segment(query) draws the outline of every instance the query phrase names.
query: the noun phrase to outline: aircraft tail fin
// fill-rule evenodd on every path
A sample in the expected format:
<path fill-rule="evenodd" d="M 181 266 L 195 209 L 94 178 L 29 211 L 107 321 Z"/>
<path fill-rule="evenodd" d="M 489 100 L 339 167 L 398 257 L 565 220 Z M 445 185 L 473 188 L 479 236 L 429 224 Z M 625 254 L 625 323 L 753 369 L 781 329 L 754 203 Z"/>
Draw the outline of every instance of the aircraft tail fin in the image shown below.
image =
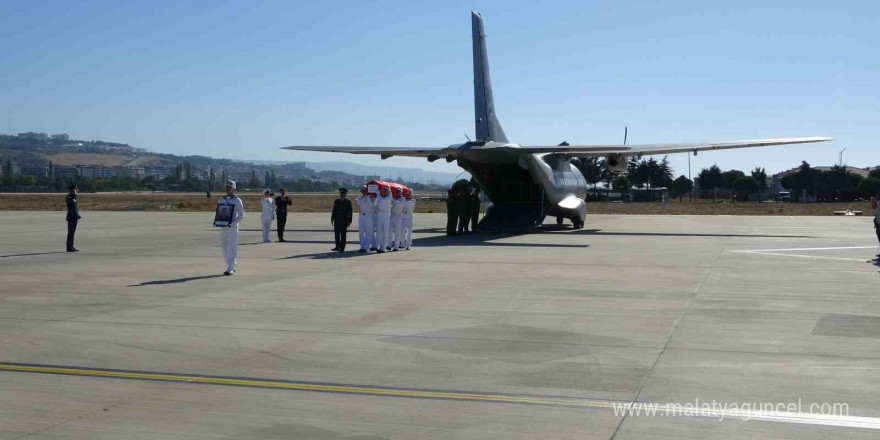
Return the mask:
<path fill-rule="evenodd" d="M 473 64 L 474 70 L 474 92 L 476 140 L 485 141 L 508 142 L 506 136 L 497 118 L 495 111 L 488 61 L 485 37 L 482 18 L 480 14 L 472 11 Z"/>

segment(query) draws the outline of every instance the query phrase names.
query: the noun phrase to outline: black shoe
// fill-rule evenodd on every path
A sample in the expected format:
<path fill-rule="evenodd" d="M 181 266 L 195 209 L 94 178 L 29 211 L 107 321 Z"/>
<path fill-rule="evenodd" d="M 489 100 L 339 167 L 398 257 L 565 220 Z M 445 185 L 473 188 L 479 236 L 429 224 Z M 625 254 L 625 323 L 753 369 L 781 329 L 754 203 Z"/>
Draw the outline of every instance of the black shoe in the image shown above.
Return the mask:
<path fill-rule="evenodd" d="M 381 250 L 377 250 L 377 253 L 384 253 L 387 251 Z"/>
<path fill-rule="evenodd" d="M 338 253 L 339 251 L 340 253 L 344 252 L 344 249 L 338 249 Z"/>
<path fill-rule="evenodd" d="M 374 247 L 372 247 L 368 249 L 370 250 L 368 251 L 376 251 L 378 250 Z"/>
<path fill-rule="evenodd" d="M 71 248 L 67 249 L 67 252 L 79 252 L 79 250 L 75 248 Z"/>
<path fill-rule="evenodd" d="M 334 249 L 331 249 L 331 251 L 337 251 L 340 249 L 336 248 L 332 248 Z"/>
<path fill-rule="evenodd" d="M 280 239 L 277 241 L 282 242 L 286 242 L 286 240 L 282 238 L 278 238 Z"/>
<path fill-rule="evenodd" d="M 224 271 L 223 274 L 224 276 L 228 276 L 232 274 L 231 273 L 230 271 Z"/>
<path fill-rule="evenodd" d="M 361 253 L 367 253 L 368 251 L 364 249 L 359 249 L 358 252 Z"/>

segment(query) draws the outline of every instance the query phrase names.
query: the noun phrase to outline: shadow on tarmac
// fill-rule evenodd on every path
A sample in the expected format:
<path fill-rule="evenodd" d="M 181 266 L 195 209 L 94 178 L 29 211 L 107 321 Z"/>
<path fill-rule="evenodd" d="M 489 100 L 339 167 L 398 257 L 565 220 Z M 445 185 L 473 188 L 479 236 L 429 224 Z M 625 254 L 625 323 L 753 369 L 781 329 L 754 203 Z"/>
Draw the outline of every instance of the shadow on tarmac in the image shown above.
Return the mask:
<path fill-rule="evenodd" d="M 538 243 L 497 242 L 493 240 L 522 236 L 524 234 L 510 233 L 506 234 L 494 233 L 472 233 L 463 235 L 449 236 L 444 235 L 419 238 L 415 238 L 412 245 L 414 248 L 452 246 L 468 246 L 546 248 L 586 248 L 590 245 L 578 244 Z M 342 253 L 331 251 L 317 253 L 299 254 L 275 259 L 275 260 L 302 259 L 302 258 L 317 259 L 349 258 L 376 254 L 376 252 L 371 252 L 364 254 L 357 252 L 358 242 L 348 240 L 347 245 L 351 249 Z M 286 240 L 285 243 L 302 243 L 309 244 L 322 243 L 333 244 L 332 240 L 325 241 L 307 240 Z M 385 253 L 395 253 L 393 250 Z"/>
<path fill-rule="evenodd" d="M 585 229 L 581 230 L 569 230 L 568 233 L 578 235 L 616 236 L 646 236 L 669 237 L 734 237 L 757 238 L 816 238 L 815 236 L 795 235 L 774 235 L 752 234 L 738 234 L 722 233 L 718 234 L 706 233 L 672 233 L 650 232 L 604 232 L 599 229 Z M 547 232 L 553 231 L 548 229 Z"/>
<path fill-rule="evenodd" d="M 134 284 L 126 287 L 135 287 L 153 285 L 161 285 L 182 283 L 192 281 L 215 278 L 223 277 L 225 275 L 219 274 L 215 274 L 211 275 L 207 275 L 188 277 L 175 279 L 163 280 L 159 280 L 143 282 L 139 284 Z"/>
<path fill-rule="evenodd" d="M 64 251 L 55 251 L 53 252 L 34 253 L 18 254 L 4 255 L 0 255 L 0 258 L 18 257 L 29 256 L 46 255 L 67 253 Z"/>

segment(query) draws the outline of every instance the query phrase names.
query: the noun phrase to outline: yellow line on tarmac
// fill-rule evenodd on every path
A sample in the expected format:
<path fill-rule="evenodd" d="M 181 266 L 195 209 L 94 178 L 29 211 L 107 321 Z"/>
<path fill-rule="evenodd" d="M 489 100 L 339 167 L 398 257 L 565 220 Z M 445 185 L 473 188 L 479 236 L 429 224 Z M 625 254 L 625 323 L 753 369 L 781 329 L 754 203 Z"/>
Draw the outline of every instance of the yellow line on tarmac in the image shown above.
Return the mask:
<path fill-rule="evenodd" d="M 0 363 L 0 371 L 30 373 L 96 377 L 190 383 L 197 384 L 234 386 L 350 394 L 395 397 L 473 401 L 561 406 L 588 408 L 613 408 L 615 404 L 619 405 L 627 403 L 592 399 L 585 399 L 562 397 L 517 395 L 420 389 L 409 389 L 332 384 L 245 378 L 233 378 L 165 373 L 82 368 L 78 367 L 39 365 Z"/>

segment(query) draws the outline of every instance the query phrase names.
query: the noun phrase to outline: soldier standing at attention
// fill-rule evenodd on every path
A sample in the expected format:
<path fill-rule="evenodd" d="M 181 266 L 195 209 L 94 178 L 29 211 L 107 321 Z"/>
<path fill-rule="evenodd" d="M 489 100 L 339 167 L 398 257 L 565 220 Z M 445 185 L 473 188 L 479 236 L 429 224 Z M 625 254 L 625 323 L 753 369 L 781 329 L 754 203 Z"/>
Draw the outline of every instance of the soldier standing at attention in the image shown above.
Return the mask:
<path fill-rule="evenodd" d="M 76 184 L 69 186 L 69 192 L 66 197 L 66 203 L 67 211 L 66 218 L 68 225 L 68 230 L 66 242 L 66 252 L 79 252 L 79 250 L 74 247 L 74 237 L 78 222 L 81 217 L 78 210 L 78 203 L 76 197 L 78 192 L 78 188 Z"/>
<path fill-rule="evenodd" d="M 367 191 L 367 187 L 365 184 L 361 189 L 361 196 L 356 199 L 359 209 L 359 222 L 358 226 L 359 234 L 360 253 L 367 253 L 371 247 L 374 235 L 373 230 L 373 214 L 375 210 L 374 201 Z"/>
<path fill-rule="evenodd" d="M 263 243 L 270 243 L 269 234 L 272 221 L 275 217 L 274 201 L 271 194 L 270 190 L 266 189 L 263 193 L 264 197 L 261 201 L 261 218 L 263 238 Z"/>
<path fill-rule="evenodd" d="M 353 212 L 351 201 L 347 199 L 347 188 L 339 188 L 340 197 L 335 200 L 331 216 L 331 223 L 334 228 L 334 234 L 336 246 L 331 250 L 335 251 L 344 252 L 347 238 L 346 237 L 348 228 L 352 222 Z"/>
<path fill-rule="evenodd" d="M 278 239 L 279 242 L 285 242 L 283 235 L 287 218 L 288 206 L 293 205 L 290 197 L 286 195 L 286 188 L 280 188 L 280 195 L 275 200 L 275 204 L 277 224 L 276 223 Z"/>
<path fill-rule="evenodd" d="M 401 247 L 405 246 L 405 250 L 410 250 L 412 243 L 412 232 L 414 221 L 414 213 L 416 201 L 413 197 L 412 190 L 408 187 L 404 192 L 405 201 L 401 220 L 403 233 Z"/>
<path fill-rule="evenodd" d="M 457 235 L 458 214 L 457 193 L 453 189 L 449 189 L 447 193 L 446 207 L 447 209 L 447 236 L 453 236 Z"/>
<path fill-rule="evenodd" d="M 378 253 L 383 253 L 387 250 L 390 250 L 389 241 L 389 232 L 391 211 L 393 200 L 390 190 L 390 186 L 384 185 L 380 186 L 380 194 L 376 198 L 375 204 L 377 213 L 376 222 L 376 247 Z"/>
<path fill-rule="evenodd" d="M 233 205 L 233 216 L 229 226 L 220 228 L 220 242 L 226 265 L 226 269 L 223 274 L 226 275 L 234 275 L 237 259 L 237 255 L 239 224 L 244 218 L 244 213 L 243 204 L 240 198 L 235 195 L 236 185 L 235 181 L 230 181 L 225 184 L 226 195 L 218 201 L 218 205 Z"/>
<path fill-rule="evenodd" d="M 398 188 L 398 192 L 397 197 L 393 198 L 392 209 L 391 211 L 389 237 L 390 235 L 390 246 L 393 251 L 397 251 L 399 248 L 403 248 L 402 241 L 402 216 L 406 200 L 404 197 L 403 190 Z"/>

